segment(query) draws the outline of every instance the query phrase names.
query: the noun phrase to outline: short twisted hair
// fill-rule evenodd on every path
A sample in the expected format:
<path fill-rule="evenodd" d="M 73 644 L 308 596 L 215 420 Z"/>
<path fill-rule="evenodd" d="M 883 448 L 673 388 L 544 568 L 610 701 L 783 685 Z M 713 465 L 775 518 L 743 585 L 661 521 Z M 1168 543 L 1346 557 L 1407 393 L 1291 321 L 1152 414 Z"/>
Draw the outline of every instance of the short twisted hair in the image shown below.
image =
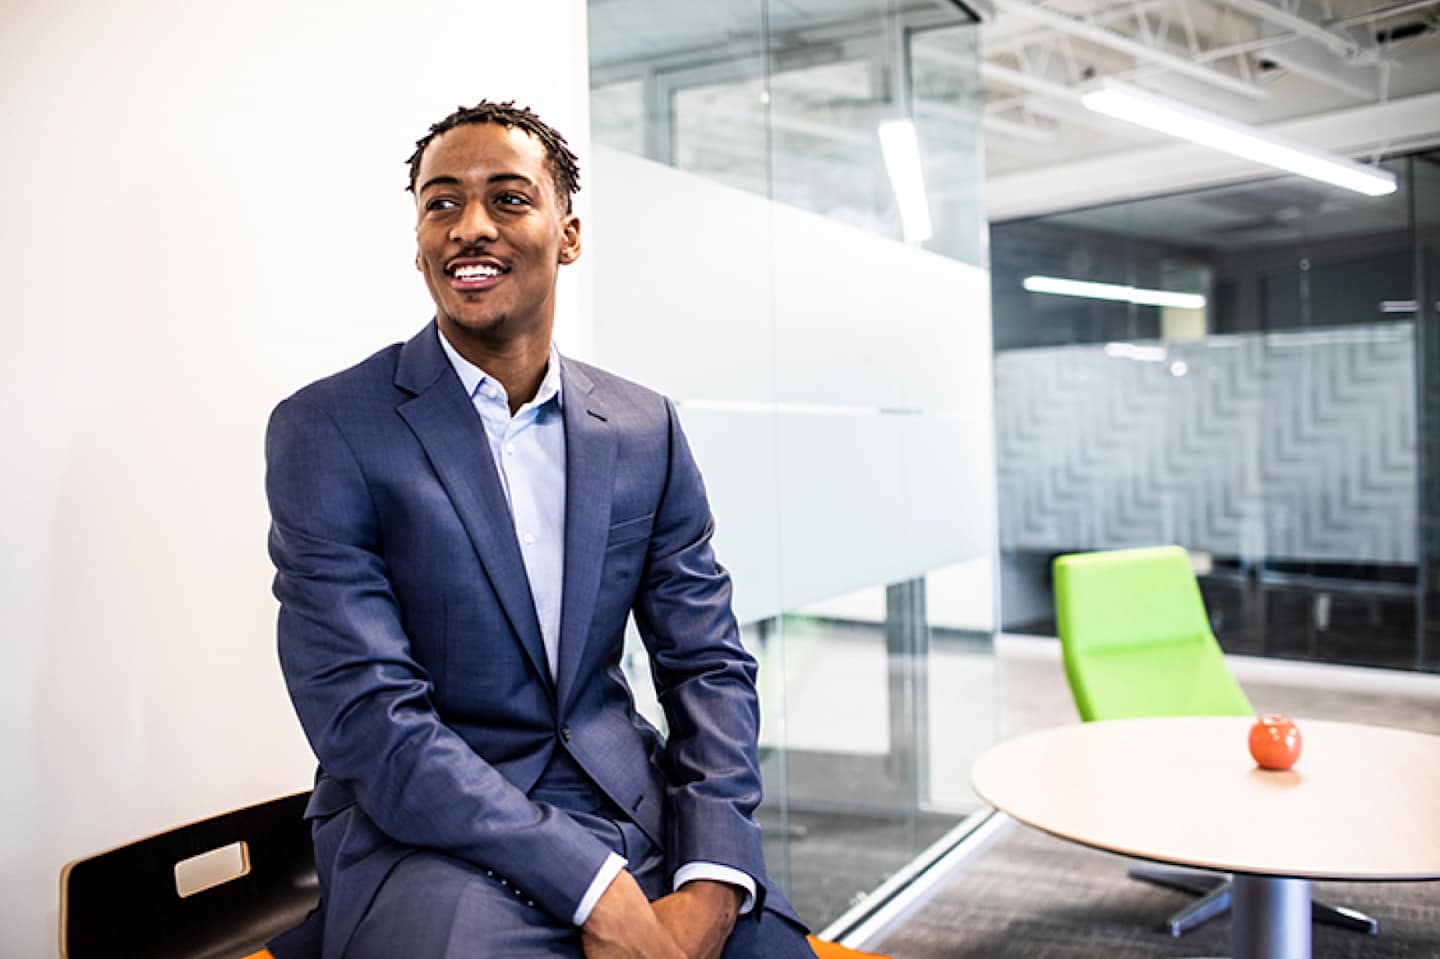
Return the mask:
<path fill-rule="evenodd" d="M 437 136 L 460 125 L 490 123 L 523 130 L 539 140 L 545 151 L 547 163 L 558 197 L 567 214 L 572 211 L 571 197 L 579 191 L 579 172 L 578 159 L 560 133 L 543 121 L 527 107 L 516 107 L 513 100 L 500 103 L 483 100 L 472 107 L 459 107 L 447 117 L 431 126 L 428 133 L 416 142 L 415 150 L 409 158 L 409 191 L 414 193 L 423 152 Z"/>

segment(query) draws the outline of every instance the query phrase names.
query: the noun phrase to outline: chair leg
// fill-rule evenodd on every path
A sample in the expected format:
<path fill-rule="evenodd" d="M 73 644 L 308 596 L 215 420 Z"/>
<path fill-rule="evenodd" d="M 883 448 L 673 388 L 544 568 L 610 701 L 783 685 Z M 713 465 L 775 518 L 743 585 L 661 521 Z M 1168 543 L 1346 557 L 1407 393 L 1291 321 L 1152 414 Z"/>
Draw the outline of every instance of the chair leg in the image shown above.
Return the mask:
<path fill-rule="evenodd" d="M 1378 921 L 1367 915 L 1347 907 L 1337 906 L 1318 901 L 1312 901 L 1312 914 L 1315 921 L 1355 931 L 1363 932 L 1373 935 L 1378 934 Z"/>
<path fill-rule="evenodd" d="M 1231 885 L 1227 880 L 1222 883 L 1184 909 L 1170 917 L 1166 924 L 1173 939 L 1177 938 L 1207 921 L 1228 911 L 1231 906 Z"/>

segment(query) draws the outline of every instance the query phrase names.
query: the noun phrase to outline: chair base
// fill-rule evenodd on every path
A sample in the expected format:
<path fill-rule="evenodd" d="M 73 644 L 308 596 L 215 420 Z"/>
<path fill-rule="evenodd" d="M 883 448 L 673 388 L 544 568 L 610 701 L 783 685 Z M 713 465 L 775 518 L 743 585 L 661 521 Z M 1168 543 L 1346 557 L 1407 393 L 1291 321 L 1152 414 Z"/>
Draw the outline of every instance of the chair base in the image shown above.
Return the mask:
<path fill-rule="evenodd" d="M 1207 921 L 1228 911 L 1231 906 L 1231 882 L 1228 876 L 1216 873 L 1170 870 L 1146 866 L 1132 866 L 1128 872 L 1131 878 L 1197 895 L 1200 899 L 1166 919 L 1166 926 L 1172 937 L 1177 938 Z M 1314 920 L 1334 926 L 1372 935 L 1378 934 L 1378 920 L 1350 908 L 1312 901 L 1312 915 Z"/>

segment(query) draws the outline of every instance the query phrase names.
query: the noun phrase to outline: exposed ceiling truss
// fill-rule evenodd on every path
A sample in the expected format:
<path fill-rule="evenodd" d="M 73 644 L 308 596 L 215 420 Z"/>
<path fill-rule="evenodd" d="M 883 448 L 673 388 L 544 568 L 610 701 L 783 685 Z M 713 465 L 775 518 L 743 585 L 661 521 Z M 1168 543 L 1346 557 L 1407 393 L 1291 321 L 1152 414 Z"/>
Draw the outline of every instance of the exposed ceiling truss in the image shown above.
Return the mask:
<path fill-rule="evenodd" d="M 995 148 L 1023 159 L 1080 128 L 1116 130 L 1113 122 L 1082 114 L 1076 101 L 1103 76 L 1137 83 L 1251 123 L 1285 119 L 1298 113 L 1289 101 L 1302 100 L 1313 109 L 1383 102 L 1390 94 L 1395 70 L 1410 70 L 1405 79 L 1419 82 L 1421 73 L 1404 61 L 1405 46 L 1440 29 L 1440 0 L 1141 0 L 1041 3 L 1036 0 L 992 0 L 998 15 L 986 26 L 982 74 L 986 87 L 985 127 Z M 926 54 L 944 57 L 942 49 Z"/>
<path fill-rule="evenodd" d="M 1164 4 L 1138 2 L 1104 10 L 1102 16 L 1079 16 L 1058 12 L 1030 0 L 996 0 L 1000 12 L 1017 15 L 1050 29 L 1034 47 L 1021 43 L 1013 53 L 1022 70 L 1034 64 L 1044 69 L 1057 47 L 1062 63 L 1073 74 L 1081 69 L 1074 43 L 1077 39 L 1144 64 L 1192 78 L 1228 92 L 1255 99 L 1265 99 L 1269 93 L 1255 80 L 1248 55 L 1231 51 L 1233 44 L 1213 45 L 1202 41 L 1191 0 L 1173 0 Z"/>

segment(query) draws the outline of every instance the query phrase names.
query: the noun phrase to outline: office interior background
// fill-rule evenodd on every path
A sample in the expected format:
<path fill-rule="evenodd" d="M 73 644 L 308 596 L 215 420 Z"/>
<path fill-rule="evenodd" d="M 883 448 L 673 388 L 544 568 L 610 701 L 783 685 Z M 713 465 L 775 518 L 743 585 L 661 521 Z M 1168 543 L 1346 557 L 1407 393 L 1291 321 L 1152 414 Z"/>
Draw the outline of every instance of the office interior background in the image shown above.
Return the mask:
<path fill-rule="evenodd" d="M 534 0 L 521 11 L 496 4 L 215 5 L 89 2 L 8 5 L 0 16 L 0 94 L 7 137 L 1 306 L 7 328 L 4 596 L 10 661 L 0 680 L 4 768 L 0 926 L 7 956 L 54 953 L 57 873 L 64 862 L 157 830 L 306 786 L 313 766 L 274 664 L 261 441 L 268 410 L 287 393 L 414 332 L 431 313 L 413 262 L 413 215 L 402 162 L 427 123 L 480 96 L 527 102 L 566 134 L 581 157 L 586 254 L 562 279 L 559 346 L 673 395 L 706 475 L 746 640 L 761 662 L 765 822 L 771 869 L 817 930 L 905 878 L 917 856 L 962 834 L 982 807 L 967 785 L 969 763 L 998 737 L 997 634 L 1052 634 L 1047 563 L 1061 552 L 1174 541 L 1195 551 L 1215 631 L 1227 652 L 1430 673 L 1440 668 L 1440 312 L 1440 3 L 1195 0 L 954 3 L 949 0 L 732 0 L 693 6 L 649 0 Z M 1083 108 L 1080 96 L 1106 78 L 1130 83 L 1321 150 L 1381 163 L 1398 189 L 1363 197 L 1150 133 Z M 1025 290 L 1035 275 L 1192 295 L 1183 307 L 1081 299 Z M 899 173 L 890 136 L 913 143 L 923 194 Z M 628 664 L 644 701 L 643 649 Z"/>

